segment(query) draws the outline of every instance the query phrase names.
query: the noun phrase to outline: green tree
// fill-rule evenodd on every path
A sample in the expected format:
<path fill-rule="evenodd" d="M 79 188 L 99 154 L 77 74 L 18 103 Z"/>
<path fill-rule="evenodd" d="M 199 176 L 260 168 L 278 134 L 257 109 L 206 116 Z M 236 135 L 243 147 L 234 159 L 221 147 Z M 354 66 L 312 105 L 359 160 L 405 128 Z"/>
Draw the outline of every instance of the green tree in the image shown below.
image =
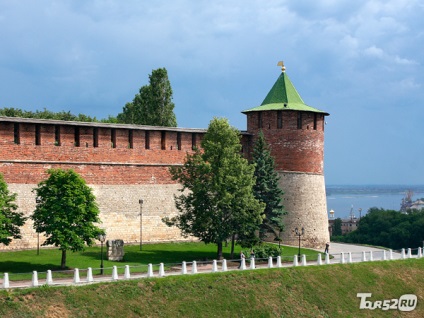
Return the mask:
<path fill-rule="evenodd" d="M 147 125 L 159 126 L 176 127 L 177 125 L 176 117 L 174 113 L 174 104 L 172 101 L 172 94 L 173 94 L 170 82 L 168 78 L 167 70 L 164 68 L 158 68 L 160 69 L 153 70 L 151 75 L 149 75 L 149 85 L 142 86 L 132 102 L 126 104 L 123 108 L 123 112 L 117 115 L 117 120 L 121 123 Z"/>
<path fill-rule="evenodd" d="M 9 245 L 12 240 L 12 238 L 17 239 L 21 238 L 20 227 L 24 225 L 26 219 L 23 215 L 23 213 L 17 212 L 17 206 L 15 202 L 17 195 L 16 193 L 11 194 L 5 181 L 2 174 L 0 174 L 0 243 L 3 243 L 5 245 Z"/>
<path fill-rule="evenodd" d="M 342 220 L 341 218 L 337 218 L 334 220 L 332 232 L 332 236 L 338 236 L 342 235 Z"/>
<path fill-rule="evenodd" d="M 255 197 L 261 202 L 265 203 L 264 217 L 263 222 L 260 227 L 259 236 L 262 241 L 266 237 L 267 233 L 272 233 L 274 237 L 274 240 L 280 241 L 280 236 L 284 228 L 283 215 L 287 214 L 281 202 L 284 193 L 278 186 L 279 177 L 275 169 L 275 162 L 265 141 L 264 135 L 261 131 L 255 144 L 253 154 L 253 162 L 255 165 L 255 172 L 256 182 L 253 189 Z"/>
<path fill-rule="evenodd" d="M 241 148 L 239 132 L 230 126 L 227 120 L 214 118 L 211 122 L 201 143 L 202 151 L 197 149 L 193 154 L 188 154 L 182 167 L 171 167 L 170 171 L 173 179 L 179 181 L 182 186 L 180 190 L 182 194 L 175 197 L 176 207 L 181 213 L 172 219 L 166 218 L 162 220 L 170 226 L 177 226 L 184 236 L 194 236 L 206 243 L 215 243 L 217 247 L 217 256 L 221 260 L 223 243 L 234 234 L 242 235 L 250 231 L 254 228 L 257 230 L 262 222 L 262 215 L 265 205 L 257 200 L 253 194 L 253 187 L 255 182 L 254 171 L 254 166 L 249 164 L 240 154 Z"/>
<path fill-rule="evenodd" d="M 99 210 L 95 198 L 90 187 L 86 185 L 84 179 L 72 170 L 50 169 L 47 171 L 50 176 L 45 180 L 39 183 L 37 188 L 34 189 L 37 198 L 36 209 L 31 217 L 34 222 L 34 228 L 37 233 L 45 233 L 46 241 L 41 245 L 53 245 L 58 247 L 62 252 L 61 267 L 63 270 L 66 266 L 66 253 L 69 249 L 74 252 L 84 250 L 85 244 L 90 246 L 94 243 L 94 239 L 103 231 L 94 224 L 101 222 L 98 216 Z"/>

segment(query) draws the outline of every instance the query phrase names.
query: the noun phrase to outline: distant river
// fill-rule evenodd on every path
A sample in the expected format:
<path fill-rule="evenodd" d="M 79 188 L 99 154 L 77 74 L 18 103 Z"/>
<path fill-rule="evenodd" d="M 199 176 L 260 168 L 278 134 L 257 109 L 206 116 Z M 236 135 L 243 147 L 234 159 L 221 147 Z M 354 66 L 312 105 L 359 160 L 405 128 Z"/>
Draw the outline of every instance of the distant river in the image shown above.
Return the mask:
<path fill-rule="evenodd" d="M 373 207 L 376 207 L 385 209 L 400 210 L 401 201 L 405 196 L 406 190 L 411 190 L 415 193 L 411 199 L 415 200 L 420 198 L 424 198 L 424 185 L 415 185 L 413 186 L 403 185 L 326 185 L 327 201 L 327 206 L 328 212 L 333 209 L 335 212 L 334 217 L 346 218 L 350 216 L 350 212 L 352 208 L 355 216 L 359 218 L 359 208 L 363 209 L 361 215 L 364 216 L 368 210 Z"/>

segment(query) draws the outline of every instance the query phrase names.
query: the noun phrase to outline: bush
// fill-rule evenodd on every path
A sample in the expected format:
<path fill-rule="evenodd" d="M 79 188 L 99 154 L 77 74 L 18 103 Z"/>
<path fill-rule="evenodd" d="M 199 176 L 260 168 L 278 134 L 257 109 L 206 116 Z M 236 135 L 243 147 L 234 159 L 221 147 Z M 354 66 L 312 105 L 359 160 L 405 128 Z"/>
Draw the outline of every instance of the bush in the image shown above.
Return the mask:
<path fill-rule="evenodd" d="M 263 259 L 271 257 L 276 257 L 282 254 L 282 248 L 280 248 L 276 245 L 268 244 L 261 244 L 263 245 L 255 246 L 253 249 L 255 253 L 255 258 L 259 259 L 263 258 Z"/>

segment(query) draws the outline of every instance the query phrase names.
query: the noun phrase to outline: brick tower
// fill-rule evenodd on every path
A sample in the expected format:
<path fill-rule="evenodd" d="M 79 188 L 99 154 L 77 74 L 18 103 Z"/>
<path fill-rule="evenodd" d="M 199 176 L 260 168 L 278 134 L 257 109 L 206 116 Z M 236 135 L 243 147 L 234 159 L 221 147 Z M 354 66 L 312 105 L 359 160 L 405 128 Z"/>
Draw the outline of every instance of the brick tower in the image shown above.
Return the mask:
<path fill-rule="evenodd" d="M 247 132 L 253 135 L 254 142 L 260 130 L 263 132 L 265 139 L 270 147 L 271 153 L 275 160 L 276 169 L 280 177 L 279 185 L 284 192 L 283 203 L 288 213 L 284 218 L 285 224 L 285 231 L 282 236 L 283 243 L 297 246 L 299 237 L 295 233 L 295 228 L 304 229 L 304 233 L 301 237 L 303 246 L 322 248 L 329 239 L 325 186 L 323 170 L 325 116 L 330 114 L 305 104 L 285 72 L 285 67 L 281 61 L 277 64 L 281 66 L 283 71 L 260 106 L 242 112 L 247 115 Z"/>

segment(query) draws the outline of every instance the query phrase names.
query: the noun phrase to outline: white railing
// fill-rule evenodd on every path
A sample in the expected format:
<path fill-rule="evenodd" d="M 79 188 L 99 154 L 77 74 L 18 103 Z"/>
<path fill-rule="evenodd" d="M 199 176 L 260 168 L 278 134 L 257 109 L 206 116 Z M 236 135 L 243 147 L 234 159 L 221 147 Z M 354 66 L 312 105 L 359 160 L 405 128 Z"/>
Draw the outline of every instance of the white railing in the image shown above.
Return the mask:
<path fill-rule="evenodd" d="M 133 279 L 157 277 L 162 277 L 170 275 L 185 275 L 189 274 L 223 272 L 231 270 L 253 270 L 259 268 L 276 268 L 296 266 L 300 266 L 340 264 L 375 261 L 380 261 L 400 259 L 419 258 L 423 258 L 423 248 L 413 249 L 410 248 L 397 251 L 383 250 L 351 253 L 353 252 L 344 252 L 330 255 L 334 258 L 331 259 L 329 254 L 322 255 L 318 252 L 316 261 L 307 261 L 306 255 L 301 255 L 301 259 L 296 255 L 292 257 L 283 257 L 279 256 L 266 259 L 251 258 L 251 259 L 223 260 L 183 262 L 176 264 L 152 264 L 136 266 L 114 266 L 110 268 L 104 268 L 103 271 L 112 273 L 105 275 L 93 275 L 93 272 L 99 272 L 100 268 L 75 269 L 71 271 L 53 271 L 41 272 L 33 271 L 31 281 L 19 278 L 26 273 L 4 273 L 2 281 L 1 288 L 5 289 L 14 288 L 24 288 L 41 286 L 78 285 L 127 279 Z"/>

